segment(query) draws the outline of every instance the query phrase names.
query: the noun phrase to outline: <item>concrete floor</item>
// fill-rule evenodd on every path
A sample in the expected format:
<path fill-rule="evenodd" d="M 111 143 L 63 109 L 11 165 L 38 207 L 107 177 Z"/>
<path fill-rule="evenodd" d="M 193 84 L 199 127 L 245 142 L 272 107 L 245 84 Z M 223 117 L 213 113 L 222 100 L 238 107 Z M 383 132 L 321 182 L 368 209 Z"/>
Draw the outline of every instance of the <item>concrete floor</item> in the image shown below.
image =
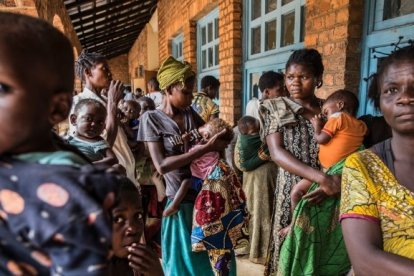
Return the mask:
<path fill-rule="evenodd" d="M 264 272 L 264 266 L 262 265 L 253 263 L 249 261 L 247 257 L 238 257 L 236 258 L 237 266 L 237 275 L 240 276 L 262 276 Z"/>

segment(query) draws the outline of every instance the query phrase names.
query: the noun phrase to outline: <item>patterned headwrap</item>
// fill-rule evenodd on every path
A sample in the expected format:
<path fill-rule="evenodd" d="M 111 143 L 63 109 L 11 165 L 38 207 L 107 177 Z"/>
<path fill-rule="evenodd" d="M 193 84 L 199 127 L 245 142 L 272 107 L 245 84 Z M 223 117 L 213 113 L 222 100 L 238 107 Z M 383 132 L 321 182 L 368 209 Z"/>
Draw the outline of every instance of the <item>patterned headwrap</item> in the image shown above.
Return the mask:
<path fill-rule="evenodd" d="M 158 69 L 157 80 L 158 80 L 160 89 L 164 90 L 169 86 L 175 83 L 180 82 L 184 86 L 185 80 L 194 75 L 194 73 L 190 64 L 185 62 L 183 63 L 175 59 L 170 55 L 162 64 L 159 70 Z"/>

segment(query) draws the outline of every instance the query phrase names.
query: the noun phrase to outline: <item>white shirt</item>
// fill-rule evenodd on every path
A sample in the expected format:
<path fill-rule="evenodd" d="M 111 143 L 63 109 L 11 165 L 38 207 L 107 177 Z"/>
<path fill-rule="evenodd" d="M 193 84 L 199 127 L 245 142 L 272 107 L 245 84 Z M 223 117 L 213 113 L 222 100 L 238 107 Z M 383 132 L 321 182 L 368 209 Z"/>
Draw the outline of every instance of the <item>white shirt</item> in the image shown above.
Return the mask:
<path fill-rule="evenodd" d="M 150 98 L 154 101 L 155 105 L 156 109 L 157 108 L 162 104 L 163 96 L 163 94 L 159 91 L 154 91 L 156 92 L 151 92 L 146 95 L 146 97 Z"/>
<path fill-rule="evenodd" d="M 255 117 L 256 119 L 260 120 L 259 111 L 260 100 L 254 97 L 247 103 L 246 108 L 246 115 L 249 116 Z"/>

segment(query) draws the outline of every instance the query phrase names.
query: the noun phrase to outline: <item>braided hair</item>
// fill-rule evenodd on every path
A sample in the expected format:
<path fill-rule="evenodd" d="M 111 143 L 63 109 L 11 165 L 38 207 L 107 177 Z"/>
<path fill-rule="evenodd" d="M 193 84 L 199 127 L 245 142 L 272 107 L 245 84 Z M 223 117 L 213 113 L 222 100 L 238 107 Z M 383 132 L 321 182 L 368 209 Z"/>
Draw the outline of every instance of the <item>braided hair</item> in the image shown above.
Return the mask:
<path fill-rule="evenodd" d="M 83 50 L 76 61 L 75 62 L 75 73 L 77 77 L 83 81 L 85 80 L 84 75 L 84 73 L 86 69 L 90 69 L 99 62 L 106 61 L 106 59 L 102 54 L 98 53 L 89 53 L 85 50 Z"/>
<path fill-rule="evenodd" d="M 286 70 L 293 64 L 298 64 L 303 65 L 309 68 L 314 75 L 314 76 L 321 79 L 324 71 L 324 66 L 322 62 L 322 58 L 319 52 L 315 49 L 310 48 L 308 49 L 302 49 L 294 51 L 290 56 L 286 64 Z M 320 86 L 318 83 L 318 87 Z"/>

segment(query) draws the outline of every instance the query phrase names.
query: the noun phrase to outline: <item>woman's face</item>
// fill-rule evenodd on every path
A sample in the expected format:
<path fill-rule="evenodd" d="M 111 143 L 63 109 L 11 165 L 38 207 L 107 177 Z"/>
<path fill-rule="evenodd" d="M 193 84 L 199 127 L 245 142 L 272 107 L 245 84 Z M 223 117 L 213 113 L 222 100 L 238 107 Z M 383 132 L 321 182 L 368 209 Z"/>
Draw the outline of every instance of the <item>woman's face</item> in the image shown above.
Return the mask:
<path fill-rule="evenodd" d="M 184 87 L 180 84 L 178 84 L 172 85 L 168 94 L 170 102 L 174 107 L 182 110 L 190 106 L 192 102 L 193 97 L 193 93 L 195 85 L 195 78 L 191 78 L 187 80 L 186 79 Z"/>
<path fill-rule="evenodd" d="M 387 122 L 395 132 L 403 134 L 414 134 L 414 61 L 400 61 L 390 64 L 384 71 L 383 75 L 379 80 L 380 108 L 383 113 L 384 117 Z"/>
<path fill-rule="evenodd" d="M 108 65 L 106 61 L 102 61 L 104 62 L 99 62 L 92 66 L 92 68 L 86 73 L 87 81 L 96 89 L 101 89 L 108 88 L 110 83 L 112 79 L 112 75 Z"/>
<path fill-rule="evenodd" d="M 303 65 L 299 64 L 295 64 L 293 63 L 287 68 L 285 76 L 285 83 L 286 87 L 292 98 L 297 99 L 308 99 L 313 97 L 315 89 L 319 80 L 315 77 L 309 68 Z"/>
<path fill-rule="evenodd" d="M 138 194 L 134 192 L 133 193 L 123 192 L 120 203 L 112 210 L 112 243 L 115 256 L 122 258 L 126 258 L 128 254 L 127 248 L 134 243 L 139 243 L 144 230 L 143 210 L 141 201 Z"/>

